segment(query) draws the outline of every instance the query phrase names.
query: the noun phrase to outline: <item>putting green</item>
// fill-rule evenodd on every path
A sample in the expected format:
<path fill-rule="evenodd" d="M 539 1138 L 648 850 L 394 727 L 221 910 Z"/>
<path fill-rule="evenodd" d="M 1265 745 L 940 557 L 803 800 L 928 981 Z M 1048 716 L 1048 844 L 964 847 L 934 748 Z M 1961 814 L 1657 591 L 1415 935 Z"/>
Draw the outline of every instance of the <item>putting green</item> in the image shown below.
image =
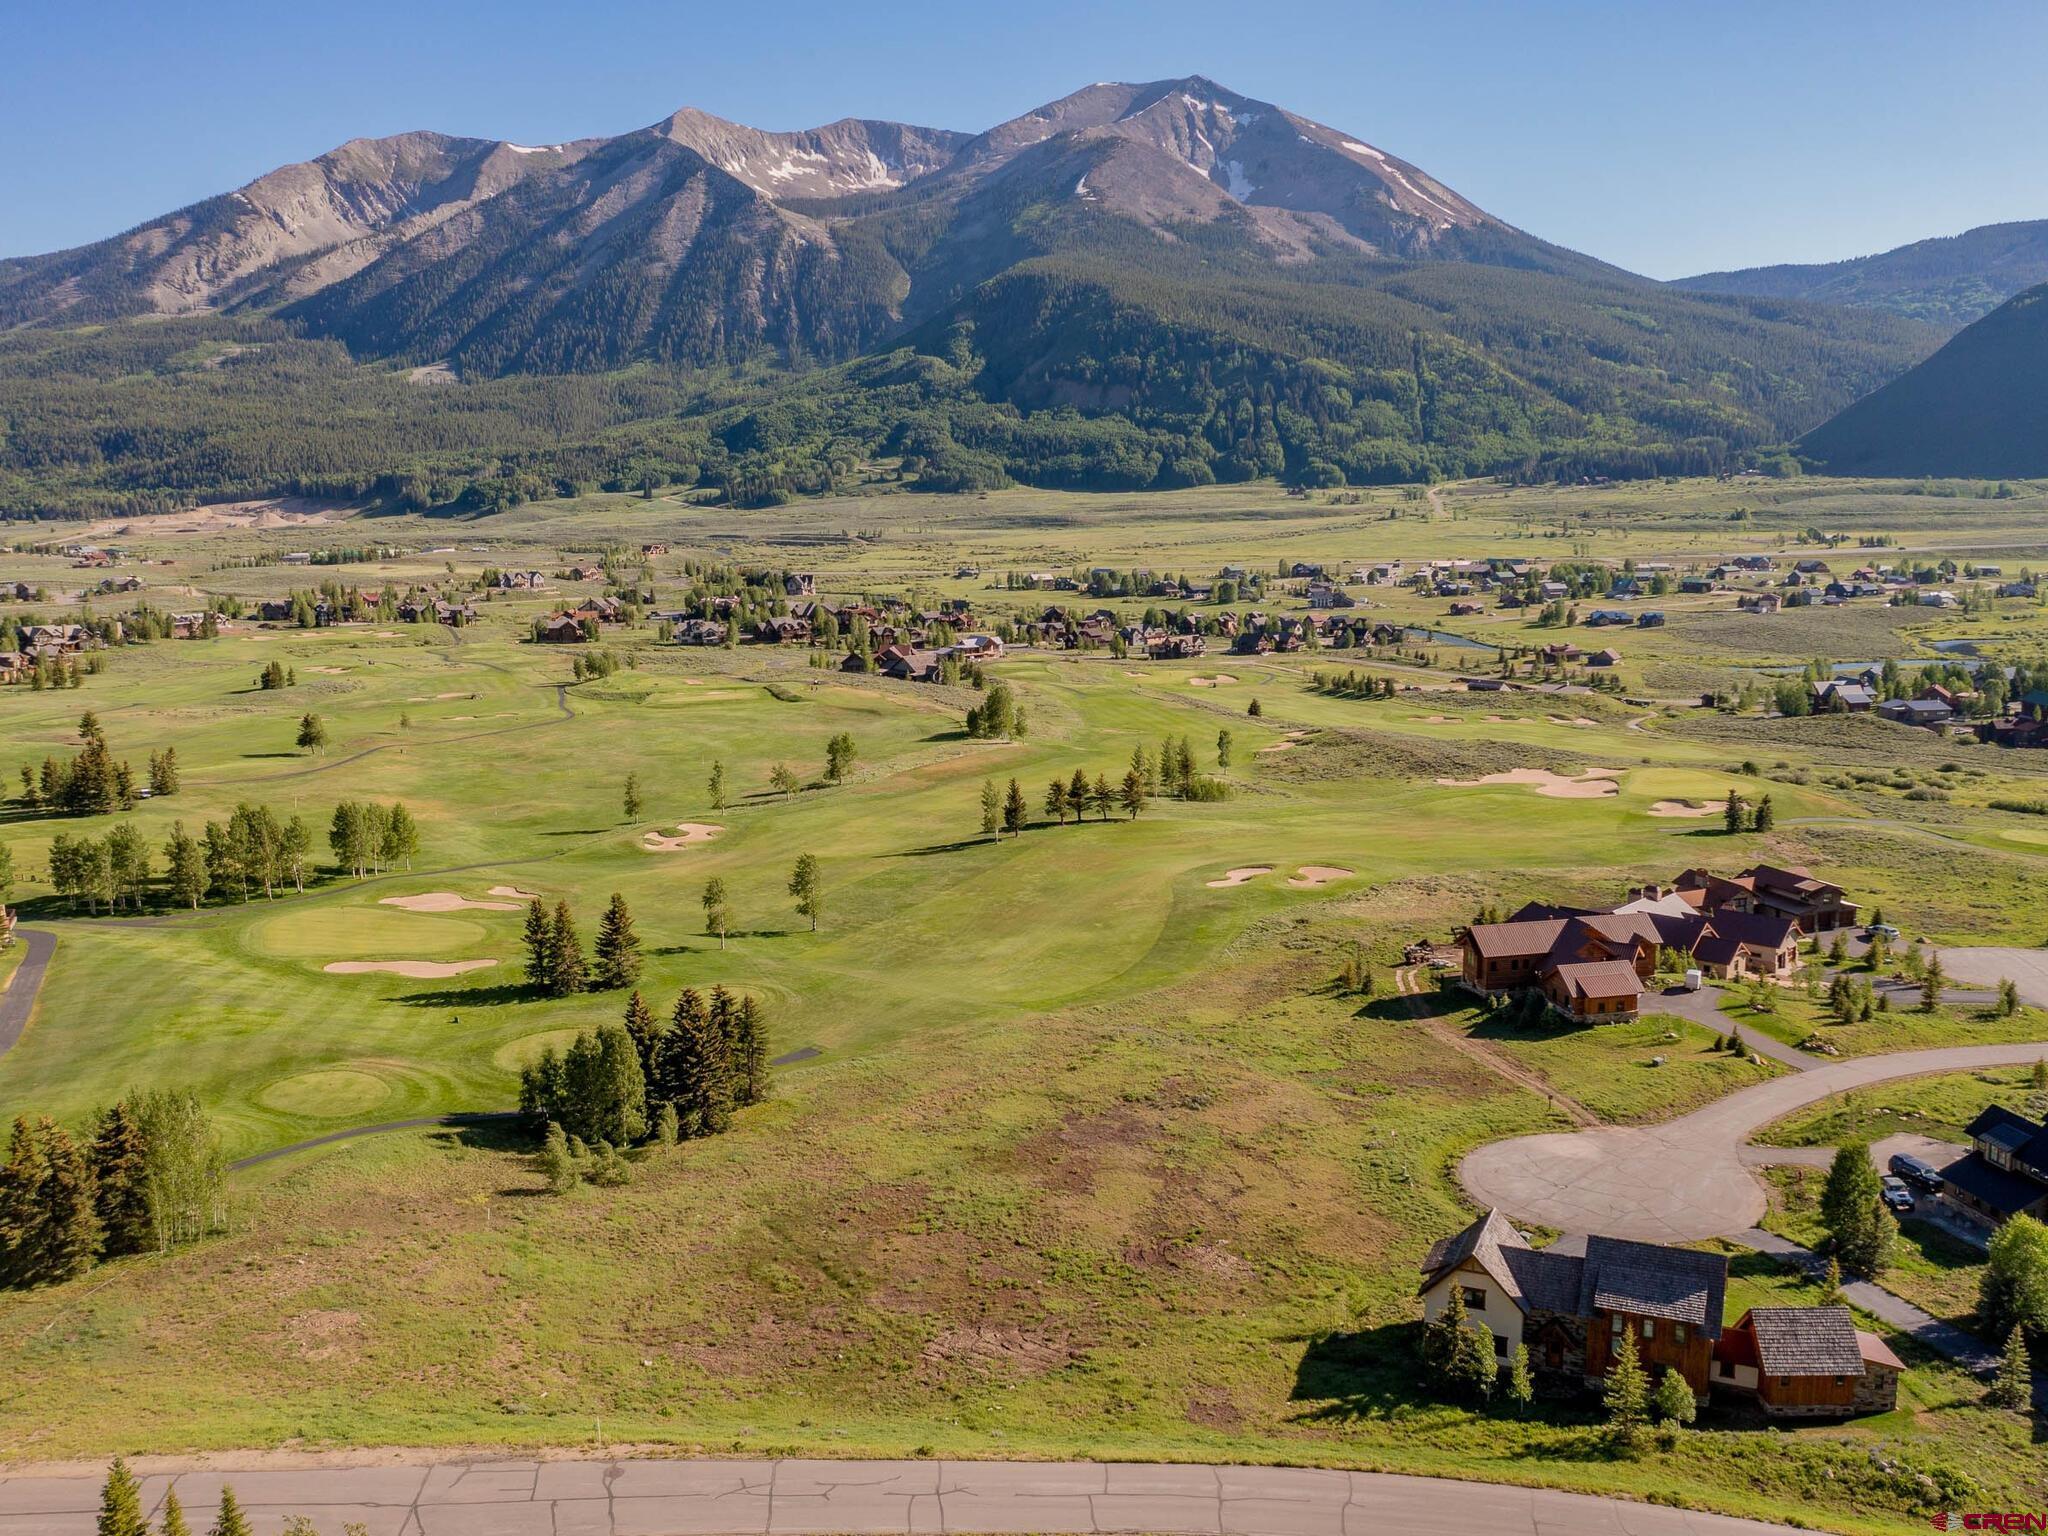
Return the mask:
<path fill-rule="evenodd" d="M 437 958 L 487 947 L 492 932 L 475 917 L 409 912 L 394 907 L 323 905 L 285 908 L 250 925 L 244 941 L 253 952 L 278 958 L 330 960 L 364 958 Z"/>
<path fill-rule="evenodd" d="M 391 1096 L 392 1086 L 386 1079 L 368 1071 L 346 1068 L 333 1068 L 306 1072 L 272 1082 L 256 1095 L 259 1104 L 278 1112 L 320 1119 L 360 1119 L 376 1109 Z"/>
<path fill-rule="evenodd" d="M 510 1074 L 539 1059 L 543 1051 L 551 1047 L 559 1053 L 565 1050 L 583 1031 L 576 1029 L 566 1028 L 538 1032 L 518 1037 L 498 1047 L 492 1057 L 493 1063 Z"/>

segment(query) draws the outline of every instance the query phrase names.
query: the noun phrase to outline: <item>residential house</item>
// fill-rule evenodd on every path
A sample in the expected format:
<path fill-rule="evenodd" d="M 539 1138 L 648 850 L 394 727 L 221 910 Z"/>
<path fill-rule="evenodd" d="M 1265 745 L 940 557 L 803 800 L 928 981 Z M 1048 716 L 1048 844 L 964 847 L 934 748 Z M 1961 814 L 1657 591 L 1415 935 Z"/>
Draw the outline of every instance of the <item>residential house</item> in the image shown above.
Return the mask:
<path fill-rule="evenodd" d="M 1837 678 L 1811 683 L 1809 687 L 1815 711 L 1860 713 L 1872 710 L 1877 701 L 1873 688 L 1867 683 L 1846 681 Z"/>
<path fill-rule="evenodd" d="M 28 656 L 18 651 L 0 651 L 0 686 L 19 682 L 26 678 L 32 669 L 32 664 Z"/>
<path fill-rule="evenodd" d="M 1693 594 L 1711 593 L 1717 586 L 1711 577 L 1701 575 L 1682 577 L 1679 583 L 1679 589 L 1682 593 Z"/>
<path fill-rule="evenodd" d="M 1646 611 L 1638 616 L 1636 620 L 1637 627 L 1648 628 L 1664 627 L 1666 623 L 1666 615 L 1661 611 Z"/>
<path fill-rule="evenodd" d="M 791 597 L 809 597 L 815 595 L 816 585 L 816 576 L 811 572 L 790 572 L 783 575 L 783 587 L 785 595 Z"/>
<path fill-rule="evenodd" d="M 1953 609 L 1960 606 L 1960 598 L 1953 591 L 1939 589 L 1919 592 L 1917 599 L 1918 605 L 1946 609 Z"/>
<path fill-rule="evenodd" d="M 1896 723 L 1939 730 L 1953 718 L 1955 711 L 1949 702 L 1932 698 L 1886 700 L 1878 704 L 1876 711 L 1879 717 Z"/>
<path fill-rule="evenodd" d="M 2048 1219 L 2048 1127 L 1995 1104 L 1985 1109 L 1965 1128 L 1972 1148 L 1969 1153 L 1941 1169 L 1944 1196 L 1952 1204 L 1993 1226 L 2019 1214 Z"/>
<path fill-rule="evenodd" d="M 1553 1392 L 1596 1389 L 1604 1382 L 1622 1338 L 1634 1338 L 1639 1361 L 1653 1378 L 1675 1370 L 1701 1400 L 1708 1396 L 1713 1349 L 1720 1335 L 1727 1279 L 1725 1255 L 1591 1235 L 1581 1254 L 1534 1248 L 1494 1209 L 1469 1226 L 1433 1246 L 1423 1263 L 1420 1291 L 1426 1321 L 1440 1317 L 1455 1289 L 1464 1303 L 1469 1325 L 1491 1337 L 1494 1359 L 1505 1367 L 1518 1343 L 1526 1348 L 1538 1385 Z"/>
<path fill-rule="evenodd" d="M 1876 1335 L 1857 1329 L 1847 1306 L 1752 1307 L 1714 1343 L 1712 1386 L 1756 1398 L 1767 1418 L 1836 1417 L 1892 1411 L 1897 1405 L 1898 1378 L 1904 1367 L 1894 1352 Z"/>
<path fill-rule="evenodd" d="M 766 617 L 755 626 L 755 637 L 759 642 L 772 644 L 808 643 L 812 635 L 812 627 L 808 621 L 791 615 Z"/>
<path fill-rule="evenodd" d="M 556 613 L 536 622 L 534 637 L 539 643 L 554 644 L 581 644 L 586 638 L 586 632 L 580 620 L 568 613 Z"/>
<path fill-rule="evenodd" d="M 1752 911 L 1791 919 L 1803 935 L 1854 926 L 1859 906 L 1847 900 L 1842 887 L 1816 879 L 1802 869 L 1757 865 L 1732 877 L 1721 877 L 1699 868 L 1685 870 L 1673 884 L 1678 893 L 1699 892 L 1702 909 L 1710 914 L 1726 910 Z"/>
<path fill-rule="evenodd" d="M 1586 627 L 1626 626 L 1633 622 L 1633 616 L 1625 610 L 1613 609 L 1595 609 L 1583 620 Z"/>
<path fill-rule="evenodd" d="M 1587 665 L 1591 667 L 1607 668 L 1618 665 L 1622 659 L 1621 652 L 1612 648 L 1607 648 L 1592 653 L 1587 658 Z"/>
<path fill-rule="evenodd" d="M 1777 613 L 1782 608 L 1782 600 L 1777 593 L 1770 592 L 1743 595 L 1738 598 L 1737 606 L 1739 610 L 1765 615 Z"/>
<path fill-rule="evenodd" d="M 716 620 L 700 618 L 685 618 L 671 625 L 670 637 L 675 643 L 699 646 L 719 646 L 725 643 L 729 627 L 724 623 Z"/>

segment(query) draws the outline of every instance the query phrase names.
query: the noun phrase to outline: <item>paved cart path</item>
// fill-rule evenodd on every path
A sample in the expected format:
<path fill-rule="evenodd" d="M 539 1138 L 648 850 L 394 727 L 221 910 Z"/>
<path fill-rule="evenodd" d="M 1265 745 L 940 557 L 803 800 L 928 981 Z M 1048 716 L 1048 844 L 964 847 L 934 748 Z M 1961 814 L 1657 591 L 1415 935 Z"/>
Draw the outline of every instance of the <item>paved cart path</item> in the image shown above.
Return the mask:
<path fill-rule="evenodd" d="M 211 1523 L 222 1482 L 231 1483 L 260 1536 L 276 1532 L 288 1515 L 307 1515 L 324 1534 L 358 1521 L 372 1536 L 717 1536 L 729 1533 L 1153 1532 L 1166 1536 L 1378 1536 L 1484 1532 L 1489 1536 L 1765 1536 L 1791 1528 L 1593 1496 L 1511 1486 L 1331 1470 L 1182 1464 L 884 1461 L 506 1460 L 342 1467 L 162 1469 L 143 1478 L 144 1508 L 152 1517 L 173 1484 L 194 1529 Z M 0 1477 L 0 1533 L 91 1536 L 100 1484 L 96 1475 Z"/>

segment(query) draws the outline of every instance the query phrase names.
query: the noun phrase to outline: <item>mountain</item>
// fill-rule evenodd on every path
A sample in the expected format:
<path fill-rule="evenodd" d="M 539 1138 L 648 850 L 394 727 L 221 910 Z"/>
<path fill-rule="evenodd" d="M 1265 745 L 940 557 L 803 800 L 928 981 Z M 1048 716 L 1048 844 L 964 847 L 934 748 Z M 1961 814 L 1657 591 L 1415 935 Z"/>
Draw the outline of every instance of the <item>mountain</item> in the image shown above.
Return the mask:
<path fill-rule="evenodd" d="M 1875 255 L 1827 264 L 1769 266 L 1676 279 L 1675 287 L 1724 294 L 1799 299 L 1884 310 L 1955 330 L 1983 316 L 2021 290 L 2048 280 L 2048 219 L 1979 227 L 1953 237 L 1924 240 Z"/>
<path fill-rule="evenodd" d="M 1689 292 L 1647 280 L 1508 225 L 1418 166 L 1347 133 L 1195 77 L 1142 84 L 1098 83 L 977 134 L 855 118 L 792 134 L 760 131 L 689 109 L 624 135 L 537 146 L 423 133 L 359 142 L 82 249 L 0 263 L 0 507 L 63 508 L 63 497 L 366 483 L 399 463 L 443 474 L 558 480 L 732 475 L 764 494 L 839 479 L 850 453 L 917 460 L 921 486 L 1009 477 L 1047 484 L 1143 486 L 1265 475 L 1336 484 L 1488 472 L 1541 476 L 1707 472 L 1807 429 L 1928 355 L 1941 333 L 1896 315 L 1778 299 Z M 632 419 L 627 401 L 679 419 L 678 398 L 717 401 L 688 429 L 647 426 L 631 452 L 592 440 Z M 423 365 L 468 393 L 402 403 L 377 381 Z M 610 391 L 486 390 L 493 380 L 618 374 Z M 177 334 L 77 333 L 70 326 L 144 319 Z M 492 410 L 419 428 L 489 394 Z M 710 379 L 741 368 L 746 403 Z M 537 422 L 513 418 L 536 398 L 554 401 Z M 650 371 L 697 382 L 651 387 Z M 940 368 L 889 360 L 902 348 Z"/>
<path fill-rule="evenodd" d="M 1799 452 L 1833 474 L 2010 478 L 2048 476 L 2048 283 L 2024 292 L 1965 329 L 1919 366 L 1855 403 L 1800 441 Z"/>

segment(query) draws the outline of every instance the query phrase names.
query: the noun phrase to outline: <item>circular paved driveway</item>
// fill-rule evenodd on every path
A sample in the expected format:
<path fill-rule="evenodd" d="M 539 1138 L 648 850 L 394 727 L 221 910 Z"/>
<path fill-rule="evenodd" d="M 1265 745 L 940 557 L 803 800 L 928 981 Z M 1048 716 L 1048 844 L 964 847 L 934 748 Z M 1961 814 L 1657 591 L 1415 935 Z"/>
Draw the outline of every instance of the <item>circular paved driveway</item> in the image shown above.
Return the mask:
<path fill-rule="evenodd" d="M 1609 1127 L 1510 1139 L 1478 1148 L 1465 1158 L 1459 1170 L 1463 1186 L 1480 1206 L 1496 1206 L 1511 1217 L 1568 1231 L 1670 1243 L 1733 1235 L 1755 1225 L 1766 1209 L 1765 1192 L 1741 1159 L 1741 1149 L 1758 1129 L 1808 1104 L 1868 1084 L 1920 1075 L 2026 1063 L 2048 1057 L 2048 1042 L 1929 1049 L 1837 1061 L 1746 1088 L 1682 1117 L 1652 1127 Z"/>

